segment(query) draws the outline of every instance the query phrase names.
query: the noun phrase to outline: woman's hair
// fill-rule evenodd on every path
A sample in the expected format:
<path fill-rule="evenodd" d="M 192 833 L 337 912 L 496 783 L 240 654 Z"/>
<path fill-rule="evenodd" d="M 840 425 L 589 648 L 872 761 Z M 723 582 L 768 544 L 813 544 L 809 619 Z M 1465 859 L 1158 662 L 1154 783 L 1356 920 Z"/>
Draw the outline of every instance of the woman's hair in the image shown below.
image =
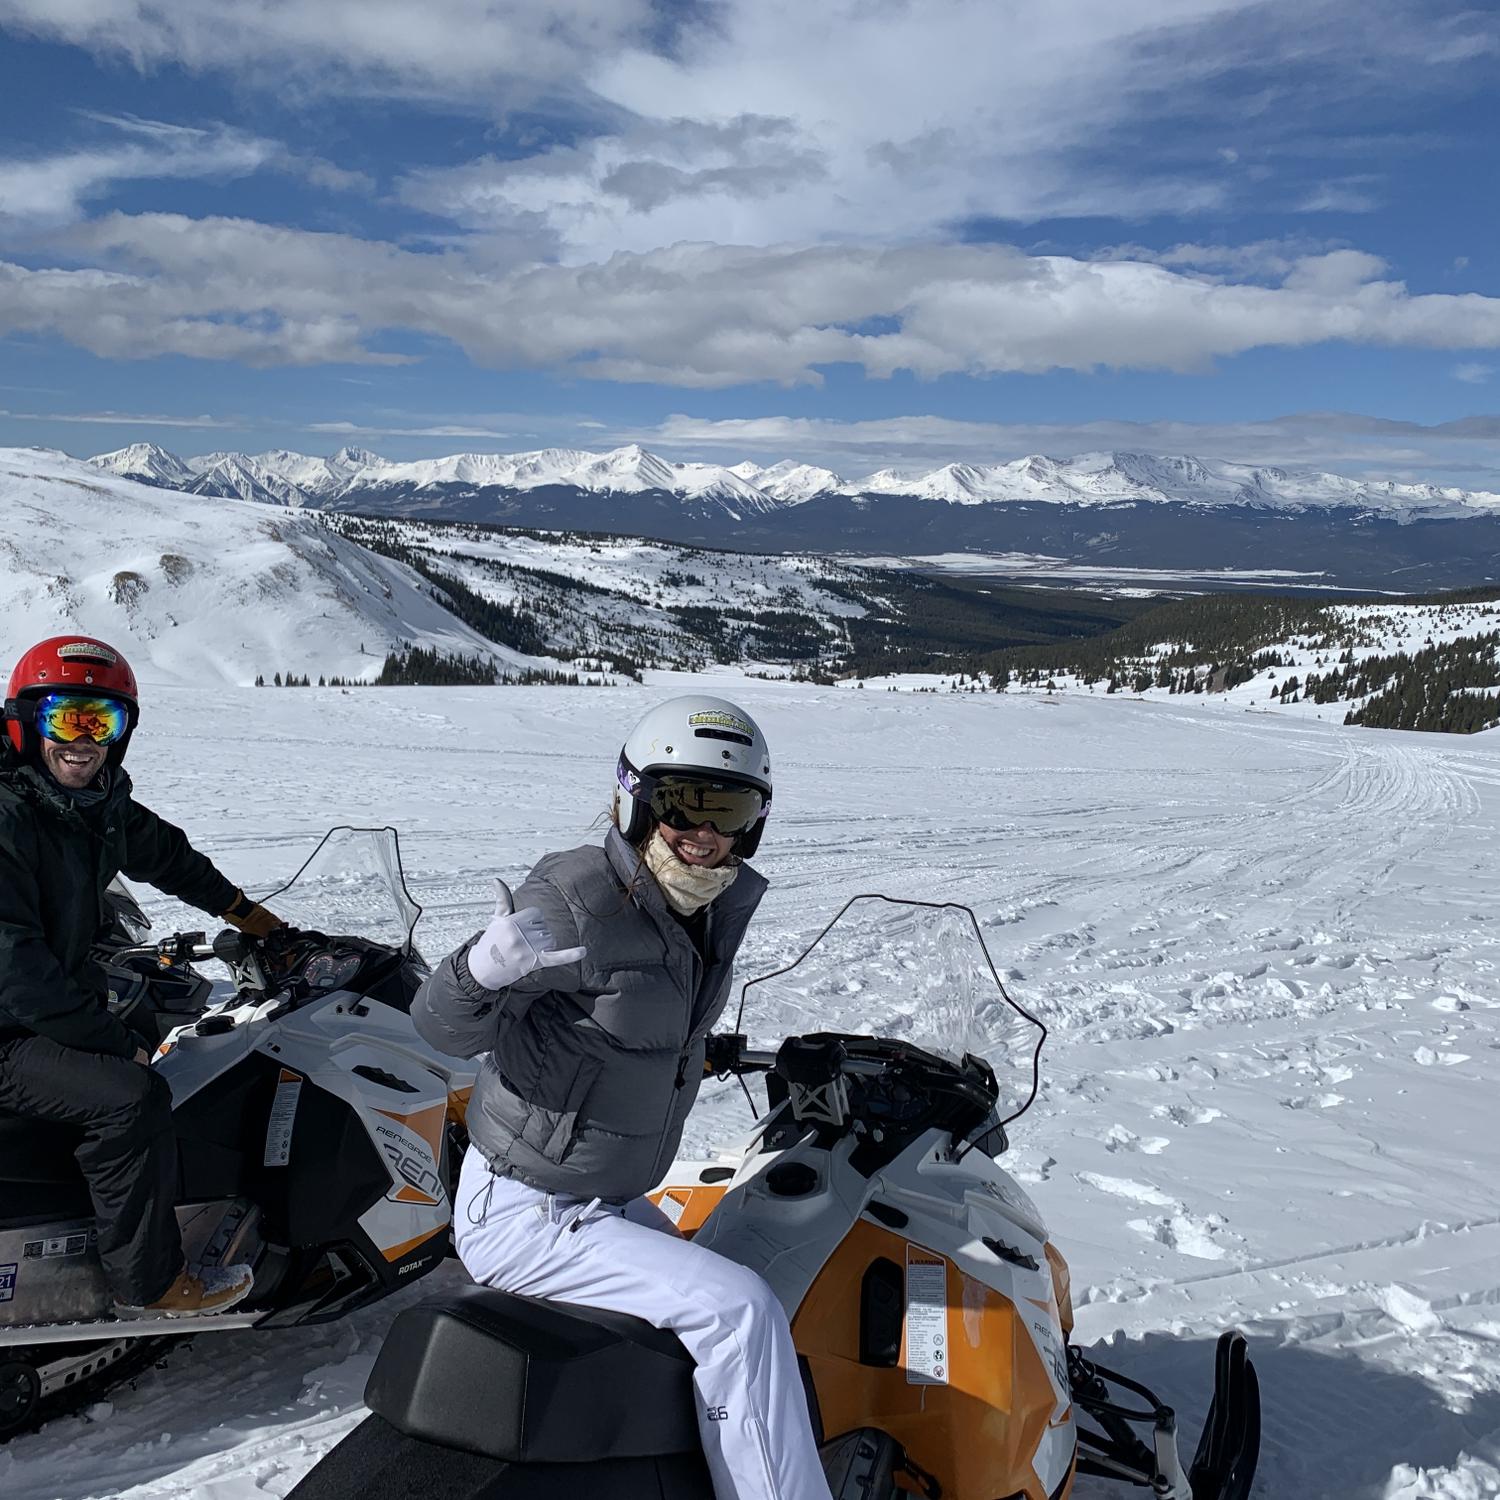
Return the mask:
<path fill-rule="evenodd" d="M 649 814 L 647 830 L 640 840 L 631 845 L 636 854 L 636 865 L 625 885 L 619 910 L 628 907 L 643 880 L 655 880 L 645 862 L 644 848 L 657 829 L 657 819 Z M 609 809 L 600 813 L 591 821 L 590 828 L 596 828 L 603 824 L 619 829 L 620 823 L 617 803 L 612 803 Z"/>

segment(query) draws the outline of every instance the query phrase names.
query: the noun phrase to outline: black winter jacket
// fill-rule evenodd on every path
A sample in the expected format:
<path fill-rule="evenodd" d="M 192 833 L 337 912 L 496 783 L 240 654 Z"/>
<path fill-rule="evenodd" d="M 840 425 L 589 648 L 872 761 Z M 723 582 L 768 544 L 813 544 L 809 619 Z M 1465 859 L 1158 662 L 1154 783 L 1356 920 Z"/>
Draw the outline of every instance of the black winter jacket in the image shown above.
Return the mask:
<path fill-rule="evenodd" d="M 183 832 L 133 800 L 130 778 L 119 765 L 112 768 L 109 796 L 96 806 L 81 809 L 39 768 L 21 762 L 8 745 L 0 748 L 0 1037 L 30 1034 L 45 1036 L 62 1045 L 124 1057 L 132 1056 L 137 1044 L 126 1026 L 107 1012 L 107 981 L 89 950 L 107 926 L 103 892 L 117 873 L 152 885 L 206 912 L 221 914 L 234 903 L 238 890 L 205 856 L 194 850 Z"/>

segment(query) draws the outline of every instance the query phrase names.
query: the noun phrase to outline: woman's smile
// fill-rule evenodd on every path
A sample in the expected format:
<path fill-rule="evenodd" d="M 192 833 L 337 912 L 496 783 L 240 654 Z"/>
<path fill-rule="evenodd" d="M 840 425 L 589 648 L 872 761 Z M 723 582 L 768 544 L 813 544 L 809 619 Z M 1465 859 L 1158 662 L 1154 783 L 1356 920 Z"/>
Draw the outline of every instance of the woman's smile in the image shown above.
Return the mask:
<path fill-rule="evenodd" d="M 695 829 L 683 831 L 671 829 L 663 824 L 660 828 L 661 836 L 676 856 L 685 864 L 703 867 L 715 867 L 724 863 L 729 857 L 733 847 L 733 840 L 718 833 L 711 824 L 704 824 Z"/>

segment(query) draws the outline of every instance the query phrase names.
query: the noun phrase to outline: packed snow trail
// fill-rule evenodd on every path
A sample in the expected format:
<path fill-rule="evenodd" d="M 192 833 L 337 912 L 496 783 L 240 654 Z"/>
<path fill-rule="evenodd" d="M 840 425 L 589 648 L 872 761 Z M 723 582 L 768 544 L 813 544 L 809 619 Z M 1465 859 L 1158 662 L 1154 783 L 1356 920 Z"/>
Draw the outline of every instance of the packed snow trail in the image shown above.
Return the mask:
<path fill-rule="evenodd" d="M 766 727 L 777 763 L 776 806 L 758 864 L 773 881 L 741 959 L 746 976 L 789 962 L 848 897 L 865 890 L 971 903 L 1012 992 L 1052 1027 L 1040 1101 L 1014 1128 L 1008 1164 L 1036 1199 L 1072 1266 L 1080 1339 L 1179 1407 L 1190 1454 L 1222 1326 L 1244 1326 L 1263 1377 L 1266 1433 L 1258 1495 L 1306 1500 L 1477 1500 L 1500 1496 L 1500 1137 L 1494 1126 L 1499 1067 L 1500 739 L 1384 734 L 1230 709 L 1095 698 L 854 692 L 723 678 L 663 678 L 646 689 L 149 690 L 131 761 L 142 799 L 185 826 L 232 876 L 263 892 L 290 873 L 328 823 L 397 824 L 428 954 L 437 956 L 483 925 L 494 873 L 513 881 L 545 850 L 599 838 L 618 742 L 651 696 L 703 685 L 741 699 Z M 109 1404 L 0 1449 L 0 1492 L 9 1500 L 280 1496 L 360 1415 L 359 1392 L 396 1300 L 334 1327 L 279 1334 L 204 1334 Z M 689 1127 L 688 1150 L 732 1139 L 750 1119 L 738 1086 L 710 1084 Z M 863 994 L 807 1025 L 861 1031 L 920 1031 L 922 1019 Z M 201 917 L 155 900 L 157 924 L 201 926 Z M 1091 1480 L 1079 1500 L 1121 1492 Z"/>

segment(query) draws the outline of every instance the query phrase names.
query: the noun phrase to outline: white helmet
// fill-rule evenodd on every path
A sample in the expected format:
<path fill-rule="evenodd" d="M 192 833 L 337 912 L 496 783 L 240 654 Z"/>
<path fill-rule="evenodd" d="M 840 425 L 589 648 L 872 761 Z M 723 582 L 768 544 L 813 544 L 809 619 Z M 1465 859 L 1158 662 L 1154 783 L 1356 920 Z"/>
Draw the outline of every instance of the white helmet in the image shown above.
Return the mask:
<path fill-rule="evenodd" d="M 626 840 L 637 844 L 656 820 L 672 822 L 676 813 L 684 828 L 710 821 L 723 834 L 736 836 L 735 852 L 748 858 L 757 849 L 771 805 L 772 781 L 769 751 L 760 729 L 745 711 L 725 699 L 703 695 L 686 695 L 667 700 L 648 711 L 628 735 L 618 761 L 614 804 L 616 820 Z"/>

